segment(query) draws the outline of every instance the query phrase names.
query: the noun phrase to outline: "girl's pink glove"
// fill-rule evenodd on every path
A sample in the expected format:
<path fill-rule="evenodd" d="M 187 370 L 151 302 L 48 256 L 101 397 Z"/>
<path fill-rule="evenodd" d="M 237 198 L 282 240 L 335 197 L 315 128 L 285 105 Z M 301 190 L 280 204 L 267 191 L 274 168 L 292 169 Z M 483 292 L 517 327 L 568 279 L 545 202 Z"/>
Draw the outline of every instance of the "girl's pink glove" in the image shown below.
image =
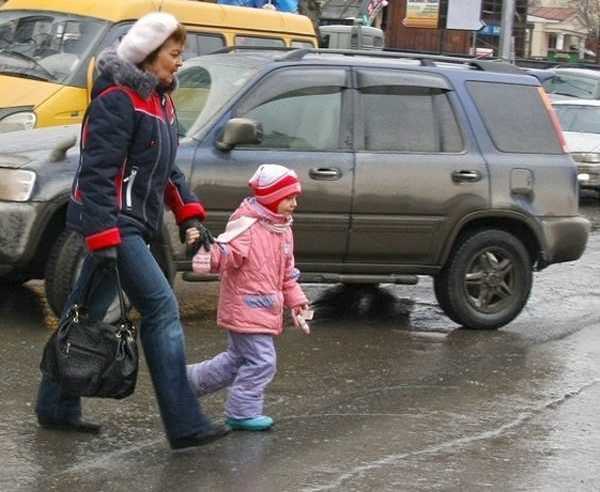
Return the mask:
<path fill-rule="evenodd" d="M 192 261 L 192 269 L 194 273 L 203 274 L 209 274 L 211 270 L 211 254 L 202 245 L 195 254 Z"/>

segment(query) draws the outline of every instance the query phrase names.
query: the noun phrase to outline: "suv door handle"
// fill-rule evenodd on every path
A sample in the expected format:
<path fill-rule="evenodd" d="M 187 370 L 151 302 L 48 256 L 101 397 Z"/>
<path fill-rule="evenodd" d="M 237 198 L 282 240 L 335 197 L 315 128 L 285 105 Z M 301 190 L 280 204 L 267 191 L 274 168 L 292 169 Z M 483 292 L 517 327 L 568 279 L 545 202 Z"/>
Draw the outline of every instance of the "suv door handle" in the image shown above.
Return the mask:
<path fill-rule="evenodd" d="M 336 168 L 311 168 L 309 171 L 309 175 L 312 179 L 317 180 L 337 180 L 341 178 L 342 174 L 340 170 Z"/>
<path fill-rule="evenodd" d="M 481 172 L 477 170 L 454 170 L 451 175 L 454 182 L 476 182 L 481 180 Z"/>

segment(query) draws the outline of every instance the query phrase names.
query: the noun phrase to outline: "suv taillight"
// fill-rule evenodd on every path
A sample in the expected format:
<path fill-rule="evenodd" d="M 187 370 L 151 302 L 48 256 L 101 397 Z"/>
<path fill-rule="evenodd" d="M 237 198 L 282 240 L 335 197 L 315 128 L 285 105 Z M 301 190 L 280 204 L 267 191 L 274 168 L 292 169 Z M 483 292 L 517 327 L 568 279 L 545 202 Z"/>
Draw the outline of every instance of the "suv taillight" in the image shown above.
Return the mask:
<path fill-rule="evenodd" d="M 563 152 L 567 153 L 568 151 L 566 143 L 560 124 L 558 117 L 553 107 L 549 98 L 544 89 L 540 85 L 537 89 L 543 102 L 555 130 L 561 146 Z"/>

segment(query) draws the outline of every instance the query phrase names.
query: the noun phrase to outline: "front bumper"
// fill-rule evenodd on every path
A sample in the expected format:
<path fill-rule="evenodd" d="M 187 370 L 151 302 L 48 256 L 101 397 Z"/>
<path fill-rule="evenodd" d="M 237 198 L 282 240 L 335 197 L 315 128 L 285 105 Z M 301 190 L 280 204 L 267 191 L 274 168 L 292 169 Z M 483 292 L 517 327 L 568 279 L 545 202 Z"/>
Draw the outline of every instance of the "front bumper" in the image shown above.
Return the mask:
<path fill-rule="evenodd" d="M 583 253 L 585 249 L 591 227 L 591 222 L 582 216 L 571 217 L 544 218 L 540 219 L 543 231 L 545 244 L 543 255 L 544 266 L 555 263 L 577 260 Z"/>
<path fill-rule="evenodd" d="M 0 202 L 0 276 L 9 273 L 21 266 L 28 264 L 31 259 L 35 247 L 32 243 L 31 237 L 38 235 L 34 234 L 34 224 L 39 211 L 40 203 L 30 202 L 19 203 L 17 202 Z"/>

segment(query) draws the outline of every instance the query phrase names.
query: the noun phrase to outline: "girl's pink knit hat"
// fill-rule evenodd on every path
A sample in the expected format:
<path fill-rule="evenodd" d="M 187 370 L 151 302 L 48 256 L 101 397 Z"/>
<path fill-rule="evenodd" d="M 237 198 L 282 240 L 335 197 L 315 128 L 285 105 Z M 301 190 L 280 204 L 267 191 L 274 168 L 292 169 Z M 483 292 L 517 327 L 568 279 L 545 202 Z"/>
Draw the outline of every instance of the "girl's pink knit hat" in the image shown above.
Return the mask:
<path fill-rule="evenodd" d="M 274 164 L 262 164 L 257 170 L 249 181 L 249 185 L 254 195 L 259 203 L 275 212 L 279 203 L 287 197 L 301 193 L 301 186 L 296 173 L 292 170 L 280 165 Z"/>

